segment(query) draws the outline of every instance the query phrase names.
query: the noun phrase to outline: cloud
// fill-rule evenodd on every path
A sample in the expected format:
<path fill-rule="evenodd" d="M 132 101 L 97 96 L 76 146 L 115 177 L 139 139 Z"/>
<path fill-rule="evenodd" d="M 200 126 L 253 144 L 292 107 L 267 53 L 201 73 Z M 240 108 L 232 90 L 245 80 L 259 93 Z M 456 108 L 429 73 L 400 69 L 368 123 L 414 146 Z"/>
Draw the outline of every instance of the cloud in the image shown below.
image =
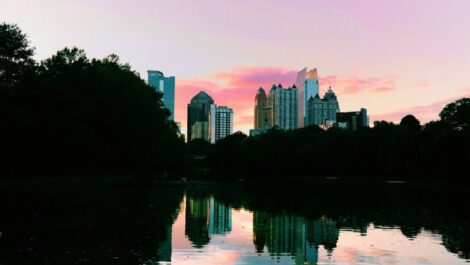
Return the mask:
<path fill-rule="evenodd" d="M 421 81 L 418 81 L 410 85 L 412 86 L 409 87 L 414 88 L 426 88 L 431 86 L 432 85 L 428 82 L 424 80 L 419 80 Z"/>
<path fill-rule="evenodd" d="M 387 92 L 395 90 L 395 78 L 364 78 L 355 76 L 344 78 L 333 75 L 329 75 L 331 76 L 320 77 L 319 84 L 320 82 L 320 87 L 332 86 L 332 89 L 339 95 L 343 95 L 357 93 L 374 93 Z"/>
<path fill-rule="evenodd" d="M 258 88 L 262 87 L 269 91 L 271 85 L 281 83 L 285 87 L 294 85 L 298 70 L 294 70 L 277 67 L 238 67 L 231 71 L 217 72 L 209 75 L 204 79 L 177 79 L 176 88 L 176 121 L 182 122 L 182 131 L 186 133 L 187 109 L 187 105 L 193 96 L 200 91 L 204 91 L 212 97 L 217 105 L 225 105 L 231 107 L 234 111 L 234 131 L 242 129 L 246 134 L 249 128 L 253 128 L 254 104 L 254 99 Z M 356 93 L 378 93 L 389 92 L 395 90 L 395 79 L 391 78 L 365 78 L 354 76 L 345 77 L 333 75 L 323 76 L 320 75 L 320 91 L 324 92 L 330 84 L 337 95 L 342 95 Z"/>
<path fill-rule="evenodd" d="M 190 101 L 192 97 L 200 91 L 204 91 L 210 95 L 214 100 L 215 104 L 229 106 L 234 110 L 234 128 L 236 131 L 240 127 L 246 127 L 253 124 L 253 115 L 254 99 L 257 89 L 256 87 L 229 87 L 210 82 L 198 80 L 179 80 L 176 84 L 177 90 L 175 106 L 176 112 L 176 121 L 182 122 L 182 132 L 186 133 L 187 111 L 187 105 Z M 251 112 L 251 115 L 246 112 Z"/>
<path fill-rule="evenodd" d="M 212 77 L 220 81 L 223 81 L 227 86 L 232 87 L 246 87 L 257 88 L 261 86 L 265 88 L 270 88 L 272 84 L 276 84 L 281 83 L 286 87 L 290 86 L 294 84 L 297 73 L 297 71 L 291 70 L 287 70 L 282 68 L 268 67 L 240 67 L 230 72 L 222 72 L 213 74 Z"/>

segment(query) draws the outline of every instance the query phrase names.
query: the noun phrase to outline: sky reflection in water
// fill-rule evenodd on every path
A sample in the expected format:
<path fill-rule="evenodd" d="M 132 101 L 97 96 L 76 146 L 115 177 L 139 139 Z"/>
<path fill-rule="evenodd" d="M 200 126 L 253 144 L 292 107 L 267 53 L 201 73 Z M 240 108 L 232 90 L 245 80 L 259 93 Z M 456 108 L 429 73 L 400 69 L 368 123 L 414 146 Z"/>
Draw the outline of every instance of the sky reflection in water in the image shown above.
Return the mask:
<path fill-rule="evenodd" d="M 407 238 L 398 227 L 377 227 L 370 223 L 365 229 L 343 228 L 339 229 L 336 221 L 322 215 L 317 221 L 298 216 L 286 214 L 271 214 L 260 211 L 253 212 L 245 209 L 234 209 L 219 202 L 212 197 L 192 199 L 186 196 L 180 206 L 178 217 L 173 225 L 171 235 L 171 253 L 166 256 L 174 264 L 466 264 L 465 260 L 460 258 L 455 254 L 448 252 L 442 244 L 441 236 L 422 229 L 414 238 Z"/>

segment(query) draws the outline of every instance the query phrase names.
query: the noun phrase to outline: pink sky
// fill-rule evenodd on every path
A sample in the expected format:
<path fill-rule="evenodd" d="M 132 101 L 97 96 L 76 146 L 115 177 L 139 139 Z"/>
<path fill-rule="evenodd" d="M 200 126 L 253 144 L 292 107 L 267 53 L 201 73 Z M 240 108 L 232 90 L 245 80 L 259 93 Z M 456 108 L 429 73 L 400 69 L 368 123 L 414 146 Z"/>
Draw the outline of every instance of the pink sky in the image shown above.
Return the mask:
<path fill-rule="evenodd" d="M 443 1 L 439 0 L 398 0 L 394 1 L 376 0 L 343 1 L 339 0 L 257 1 L 241 0 L 161 1 L 85 0 L 79 1 L 57 0 L 2 0 L 0 4 L 0 17 L 5 22 L 18 24 L 29 36 L 38 59 L 46 58 L 65 46 L 77 46 L 86 50 L 89 56 L 101 58 L 111 53 L 119 54 L 123 62 L 129 62 L 146 79 L 146 69 L 158 69 L 169 75 L 177 76 L 175 120 L 182 122 L 184 132 L 186 125 L 186 103 L 201 89 L 212 95 L 218 105 L 229 105 L 235 111 L 235 130 L 248 131 L 253 125 L 253 107 L 256 90 L 261 86 L 269 89 L 272 83 L 282 82 L 284 86 L 293 85 L 297 71 L 305 67 L 317 67 L 321 81 L 320 89 L 323 94 L 329 84 L 338 95 L 342 112 L 367 107 L 372 120 L 379 119 L 398 121 L 404 114 L 413 113 L 423 122 L 436 118 L 441 108 L 450 101 L 470 94 L 470 2 L 466 0 Z"/>

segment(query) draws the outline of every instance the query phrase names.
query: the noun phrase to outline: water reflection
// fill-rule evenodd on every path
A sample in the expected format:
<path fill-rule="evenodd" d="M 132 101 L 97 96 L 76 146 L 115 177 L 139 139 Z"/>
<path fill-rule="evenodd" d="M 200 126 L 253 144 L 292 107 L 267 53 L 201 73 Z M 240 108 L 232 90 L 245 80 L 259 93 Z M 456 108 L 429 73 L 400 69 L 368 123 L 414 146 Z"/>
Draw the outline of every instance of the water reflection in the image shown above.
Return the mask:
<path fill-rule="evenodd" d="M 469 258 L 469 217 L 466 211 L 452 209 L 449 205 L 459 205 L 461 196 L 456 193 L 425 192 L 414 189 L 406 190 L 401 187 L 368 189 L 366 193 L 357 193 L 356 189 L 333 187 L 318 187 L 315 194 L 306 192 L 312 187 L 296 187 L 291 191 L 289 186 L 276 187 L 232 185 L 226 185 L 207 185 L 136 187 L 95 188 L 85 187 L 49 188 L 32 194 L 28 189 L 0 193 L 0 206 L 4 213 L 0 219 L 0 264 L 128 264 L 135 265 L 172 264 L 389 264 L 465 264 Z M 284 198 L 278 194 L 291 194 Z"/>
<path fill-rule="evenodd" d="M 409 196 L 423 196 L 415 191 L 410 193 L 394 190 L 393 200 L 379 190 L 375 193 L 369 192 L 368 205 L 364 204 L 362 196 L 355 196 L 349 191 L 344 191 L 342 195 L 329 196 L 319 193 L 313 196 L 295 196 L 279 198 L 279 190 L 264 191 L 260 196 L 258 188 L 231 191 L 219 187 L 212 189 L 203 188 L 199 190 L 191 186 L 180 212 L 179 222 L 184 222 L 185 238 L 174 237 L 172 242 L 179 242 L 173 253 L 173 264 L 358 264 L 464 264 L 469 255 L 464 250 L 467 246 L 463 234 L 469 229 L 462 222 L 467 216 L 455 211 L 445 219 L 439 213 L 444 209 L 436 205 L 431 193 L 419 200 L 411 200 Z M 454 223 L 455 228 L 461 226 L 462 236 L 457 233 L 444 234 L 452 226 L 445 222 L 438 223 L 445 220 Z M 417 206 L 424 207 L 429 204 L 435 206 L 423 209 L 430 215 L 423 216 Z M 177 221 L 173 227 L 174 231 L 183 228 Z M 377 195 L 382 201 L 373 200 Z M 186 239 L 189 244 L 180 243 Z M 323 213 L 331 212 L 331 217 Z M 401 203 L 408 200 L 408 204 Z"/>
<path fill-rule="evenodd" d="M 253 242 L 258 253 L 263 253 L 266 247 L 268 252 L 274 255 L 289 255 L 295 258 L 295 264 L 317 264 L 318 258 L 318 248 L 321 244 L 330 254 L 336 246 L 339 234 L 339 230 L 335 222 L 323 216 L 318 220 L 309 220 L 302 217 L 283 214 L 284 215 L 272 215 L 262 212 L 255 212 L 253 215 Z"/>
<path fill-rule="evenodd" d="M 212 197 L 188 197 L 186 200 L 186 217 L 185 234 L 194 245 L 195 247 L 200 248 L 209 243 L 211 236 L 217 234 L 224 234 L 230 232 L 232 227 L 232 208 L 217 201 Z"/>

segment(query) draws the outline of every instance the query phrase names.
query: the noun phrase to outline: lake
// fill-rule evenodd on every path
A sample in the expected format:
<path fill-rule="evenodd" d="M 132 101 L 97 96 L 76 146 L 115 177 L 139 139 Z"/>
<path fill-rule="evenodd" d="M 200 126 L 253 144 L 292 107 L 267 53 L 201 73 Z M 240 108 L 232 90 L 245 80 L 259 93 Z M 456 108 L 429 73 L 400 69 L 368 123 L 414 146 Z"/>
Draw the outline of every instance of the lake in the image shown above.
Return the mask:
<path fill-rule="evenodd" d="M 405 183 L 377 183 L 330 180 L 321 182 L 275 183 L 205 182 L 188 184 L 177 183 L 138 185 L 128 183 L 116 184 L 71 183 L 0 185 L 2 213 L 0 223 L 0 264 L 260 264 L 468 264 L 470 260 L 470 226 L 465 187 L 453 188 L 441 185 L 413 185 Z"/>

